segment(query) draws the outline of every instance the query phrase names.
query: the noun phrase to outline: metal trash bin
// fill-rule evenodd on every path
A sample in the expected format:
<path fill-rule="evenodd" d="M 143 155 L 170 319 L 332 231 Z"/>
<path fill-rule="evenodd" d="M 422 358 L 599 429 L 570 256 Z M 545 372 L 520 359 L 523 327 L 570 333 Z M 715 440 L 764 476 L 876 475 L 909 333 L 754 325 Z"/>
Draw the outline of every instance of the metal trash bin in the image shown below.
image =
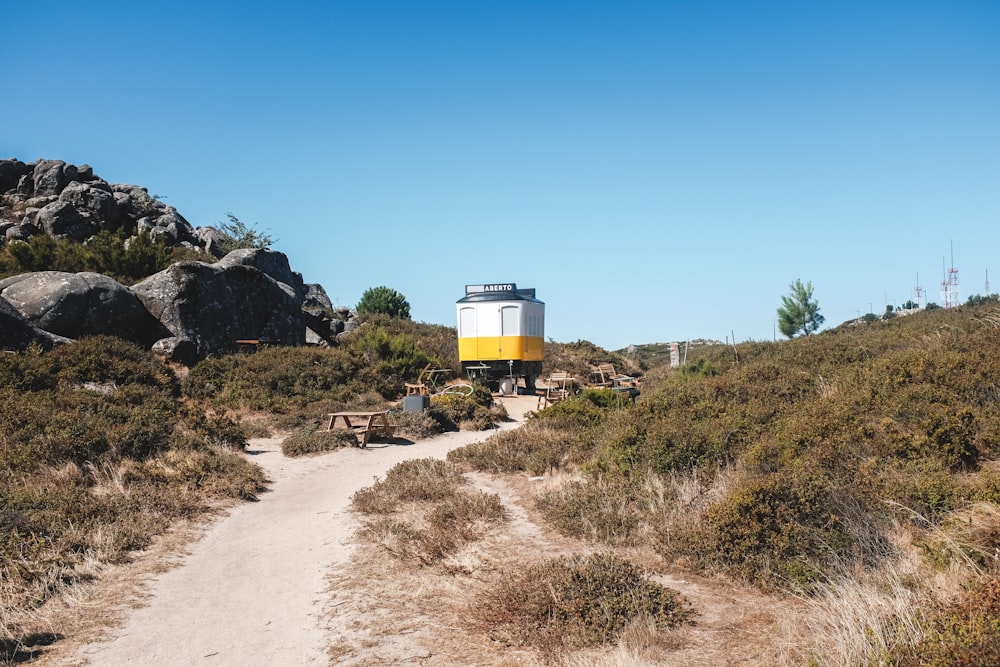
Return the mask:
<path fill-rule="evenodd" d="M 430 397 L 425 395 L 408 395 L 403 397 L 403 411 L 408 412 L 422 412 L 430 407 Z"/>

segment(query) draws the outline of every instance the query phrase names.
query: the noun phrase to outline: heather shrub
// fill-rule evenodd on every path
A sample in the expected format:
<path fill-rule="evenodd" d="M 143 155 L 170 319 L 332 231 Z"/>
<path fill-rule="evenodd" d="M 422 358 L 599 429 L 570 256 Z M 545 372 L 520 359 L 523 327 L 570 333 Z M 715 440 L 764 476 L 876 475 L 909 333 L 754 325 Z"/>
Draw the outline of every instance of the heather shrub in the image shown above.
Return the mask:
<path fill-rule="evenodd" d="M 396 510 L 401 502 L 437 501 L 452 498 L 457 494 L 460 487 L 466 483 L 461 471 L 453 464 L 439 459 L 426 458 L 406 460 L 396 465 L 388 471 L 384 480 L 376 480 L 373 485 L 357 491 L 352 497 L 352 508 L 364 513 L 388 514 Z"/>
<path fill-rule="evenodd" d="M 481 442 L 468 445 L 451 451 L 447 457 L 449 461 L 467 463 L 474 469 L 490 472 L 513 472 L 526 471 L 533 475 L 539 475 L 564 466 L 570 456 L 573 445 L 573 434 L 564 430 L 549 427 L 546 423 L 536 421 L 514 430 L 500 432 Z"/>
<path fill-rule="evenodd" d="M 727 495 L 710 505 L 701 516 L 701 522 L 661 534 L 656 548 L 667 558 L 683 556 L 693 559 L 699 566 L 719 571 L 749 582 L 777 588 L 806 591 L 816 582 L 851 562 L 852 538 L 837 511 L 838 504 L 828 480 L 817 470 L 800 469 L 748 479 L 734 486 Z"/>
<path fill-rule="evenodd" d="M 495 426 L 490 407 L 493 398 L 486 391 L 485 398 L 481 391 L 468 396 L 460 394 L 441 394 L 432 396 L 428 415 L 437 422 L 443 431 L 470 430 L 487 430 Z"/>
<path fill-rule="evenodd" d="M 392 410 L 390 414 L 394 435 L 398 438 L 406 438 L 412 440 L 428 439 L 441 432 L 440 424 L 425 411 L 414 411 Z"/>
<path fill-rule="evenodd" d="M 964 667 L 991 667 L 1000 663 L 1000 580 L 993 574 L 983 580 L 972 583 L 957 599 L 937 610 L 924 636 L 915 647 L 909 647 L 895 655 L 888 656 L 887 663 L 901 667 L 949 667 L 957 665 Z"/>
<path fill-rule="evenodd" d="M 428 565 L 439 563 L 487 533 L 492 526 L 507 519 L 498 495 L 467 491 L 466 482 L 460 471 L 453 464 L 435 459 L 420 459 L 401 462 L 387 472 L 386 478 L 356 492 L 352 498 L 352 509 L 375 518 L 366 521 L 359 534 L 362 539 L 378 545 L 398 559 Z M 410 515 L 404 517 L 399 514 L 404 507 L 412 509 Z"/>
<path fill-rule="evenodd" d="M 568 556 L 535 563 L 505 573 L 479 597 L 470 613 L 479 625 L 496 641 L 517 646 L 534 646 L 544 651 L 558 651 L 560 647 L 576 648 L 608 644 L 616 641 L 628 625 L 637 620 L 651 620 L 657 629 L 666 631 L 692 622 L 694 614 L 688 601 L 677 592 L 649 580 L 642 570 L 614 553 L 607 552 L 584 556 Z"/>
<path fill-rule="evenodd" d="M 203 360 L 191 369 L 182 386 L 184 396 L 205 402 L 215 409 L 233 413 L 266 412 L 277 415 L 276 425 L 285 428 L 298 428 L 321 415 L 350 406 L 359 409 L 359 397 L 366 403 L 363 409 L 385 409 L 389 402 L 402 394 L 405 382 L 414 380 L 426 364 L 440 364 L 435 353 L 447 338 L 438 327 L 396 320 L 375 319 L 343 339 L 340 347 L 324 349 L 307 347 L 268 347 L 250 355 L 232 354 Z M 372 405 L 372 397 L 378 397 L 379 405 Z"/>
<path fill-rule="evenodd" d="M 540 494 L 535 499 L 536 507 L 541 511 L 547 522 L 562 534 L 614 546 L 633 546 L 639 542 L 643 528 L 650 520 L 650 500 L 647 496 L 647 489 L 636 483 L 618 480 L 576 480 Z"/>
<path fill-rule="evenodd" d="M 122 562 L 175 521 L 206 512 L 220 501 L 254 498 L 264 486 L 263 471 L 235 453 L 247 442 L 240 426 L 226 416 L 210 415 L 179 400 L 177 383 L 170 369 L 144 350 L 116 338 L 98 337 L 60 346 L 52 350 L 0 355 L 0 508 L 0 633 L 0 641 L 19 637 L 28 630 L 26 610 L 39 606 L 81 577 L 80 570 L 94 562 Z"/>
<path fill-rule="evenodd" d="M 290 457 L 296 457 L 311 454 L 333 451 L 343 447 L 358 446 L 359 440 L 357 436 L 353 431 L 346 429 L 338 429 L 328 430 L 317 423 L 294 433 L 283 440 L 281 446 L 283 455 Z"/>

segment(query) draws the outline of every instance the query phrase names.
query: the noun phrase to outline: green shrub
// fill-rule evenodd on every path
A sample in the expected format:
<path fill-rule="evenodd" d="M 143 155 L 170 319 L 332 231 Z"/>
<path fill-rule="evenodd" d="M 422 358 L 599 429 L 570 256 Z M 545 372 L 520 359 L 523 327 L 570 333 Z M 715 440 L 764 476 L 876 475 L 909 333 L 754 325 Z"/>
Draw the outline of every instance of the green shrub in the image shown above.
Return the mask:
<path fill-rule="evenodd" d="M 435 345 L 440 343 L 440 327 L 409 323 L 405 330 L 393 328 L 382 322 L 373 322 L 347 337 L 340 347 L 327 349 L 300 347 L 268 347 L 252 355 L 235 354 L 206 359 L 191 369 L 182 386 L 183 394 L 190 398 L 206 401 L 213 408 L 234 413 L 265 412 L 276 414 L 284 426 L 299 427 L 326 413 L 343 409 L 347 404 L 356 405 L 361 397 L 367 401 L 366 409 L 386 409 L 389 402 L 402 394 L 405 382 L 414 380 L 428 363 L 437 364 L 436 358 L 421 346 L 421 332 L 426 330 Z M 370 399 L 374 396 L 380 397 L 381 405 L 373 406 Z"/>
<path fill-rule="evenodd" d="M 488 406 L 482 404 L 482 399 L 476 395 L 468 396 L 457 394 L 440 394 L 431 397 L 431 403 L 427 414 L 436 421 L 444 431 L 469 430 L 486 430 L 495 427 L 492 414 Z"/>
<path fill-rule="evenodd" d="M 562 557 L 529 565 L 506 573 L 480 597 L 471 612 L 478 622 L 495 640 L 515 645 L 586 647 L 613 643 L 631 622 L 650 619 L 659 630 L 670 630 L 691 622 L 694 614 L 690 605 L 679 593 L 647 579 L 644 571 L 613 553 L 599 553 L 588 556 Z"/>
<path fill-rule="evenodd" d="M 465 481 L 460 470 L 453 464 L 438 459 L 427 458 L 407 460 L 395 465 L 387 474 L 384 480 L 376 480 L 372 486 L 357 491 L 352 497 L 352 506 L 355 510 L 368 514 L 384 514 L 393 512 L 403 502 L 438 501 L 454 497 Z"/>
<path fill-rule="evenodd" d="M 368 313 L 386 315 L 390 317 L 405 319 L 410 319 L 410 306 L 403 295 L 395 290 L 384 286 L 368 288 L 363 294 L 357 306 L 357 312 L 363 314 Z"/>
<path fill-rule="evenodd" d="M 666 557 L 686 556 L 694 559 L 700 566 L 720 571 L 752 583 L 789 590 L 807 590 L 825 575 L 847 565 L 842 557 L 851 553 L 851 537 L 844 528 L 842 518 L 835 513 L 836 504 L 826 479 L 814 471 L 795 470 L 747 480 L 734 488 L 725 496 L 708 507 L 698 523 L 677 531 L 661 533 L 657 548 Z"/>
<path fill-rule="evenodd" d="M 440 424 L 424 411 L 406 411 L 397 409 L 390 412 L 389 418 L 393 426 L 394 436 L 398 438 L 407 438 L 413 440 L 420 440 L 432 437 L 441 432 Z"/>
<path fill-rule="evenodd" d="M 639 485 L 622 481 L 580 480 L 567 483 L 557 489 L 541 493 L 534 501 L 547 522 L 564 535 L 587 539 L 614 546 L 631 546 L 638 543 L 641 529 L 649 520 L 649 502 L 645 492 Z"/>
<path fill-rule="evenodd" d="M 319 424 L 314 424 L 287 437 L 281 443 L 282 452 L 285 456 L 294 457 L 317 453 L 332 451 L 343 447 L 358 446 L 359 442 L 357 435 L 352 431 L 345 429 L 339 429 L 329 430 L 321 428 Z"/>
<path fill-rule="evenodd" d="M 25 241 L 13 241 L 0 250 L 0 277 L 35 271 L 56 271 L 75 272 L 91 271 L 107 275 L 125 284 L 131 284 L 166 268 L 173 260 L 173 250 L 164 236 L 154 239 L 145 231 L 129 238 L 128 230 L 120 229 L 115 232 L 105 230 L 92 237 L 84 244 L 67 239 L 55 239 L 47 234 L 39 234 Z"/>
<path fill-rule="evenodd" d="M 99 337 L 58 347 L 50 351 L 0 355 L 0 508 L 0 604 L 0 637 L 21 637 L 31 628 L 29 609 L 41 604 L 77 580 L 80 565 L 92 562 L 122 562 L 175 521 L 208 511 L 220 499 L 253 499 L 264 486 L 263 472 L 236 453 L 246 442 L 240 426 L 225 416 L 207 416 L 196 406 L 180 404 L 177 382 L 169 368 L 145 351 L 115 338 Z"/>
<path fill-rule="evenodd" d="M 464 446 L 448 453 L 448 461 L 469 463 L 474 469 L 490 472 L 515 472 L 526 471 L 533 475 L 540 475 L 563 466 L 567 461 L 572 445 L 572 434 L 560 429 L 552 429 L 545 423 L 535 421 L 515 430 L 502 431 L 493 435 L 484 441 Z"/>

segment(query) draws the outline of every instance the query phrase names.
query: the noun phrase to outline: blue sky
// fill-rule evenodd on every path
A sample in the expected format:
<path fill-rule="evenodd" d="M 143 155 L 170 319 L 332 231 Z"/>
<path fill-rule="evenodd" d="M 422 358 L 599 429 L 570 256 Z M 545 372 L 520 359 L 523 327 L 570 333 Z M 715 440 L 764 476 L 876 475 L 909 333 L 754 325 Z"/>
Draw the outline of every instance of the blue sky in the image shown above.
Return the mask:
<path fill-rule="evenodd" d="M 987 274 L 1000 286 L 1000 3 L 910 0 L 894 2 L 371 2 L 179 2 L 11 3 L 0 18 L 4 92 L 0 110 L 0 157 L 88 163 L 107 181 L 145 185 L 197 226 L 223 223 L 227 211 L 271 234 L 307 282 L 320 282 L 337 305 L 354 306 L 366 288 L 384 284 L 405 294 L 415 320 L 452 325 L 466 283 L 515 282 L 546 302 L 547 336 L 558 341 L 589 340 L 608 348 L 695 338 L 772 340 L 780 298 L 793 280 L 811 281 L 828 326 L 911 299 L 917 279 L 938 304 L 945 264 L 959 269 L 961 298 L 984 291 Z"/>

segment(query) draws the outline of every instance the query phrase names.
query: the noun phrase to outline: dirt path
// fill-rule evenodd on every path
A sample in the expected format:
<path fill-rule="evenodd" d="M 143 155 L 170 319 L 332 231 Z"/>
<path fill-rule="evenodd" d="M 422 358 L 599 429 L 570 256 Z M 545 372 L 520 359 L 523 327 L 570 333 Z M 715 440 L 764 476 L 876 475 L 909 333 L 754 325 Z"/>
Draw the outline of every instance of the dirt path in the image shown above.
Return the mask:
<path fill-rule="evenodd" d="M 249 455 L 266 470 L 273 484 L 257 503 L 242 504 L 214 522 L 177 567 L 157 577 L 148 587 L 148 605 L 131 611 L 123 625 L 110 633 L 110 640 L 85 646 L 65 664 L 116 665 L 317 665 L 329 662 L 324 612 L 328 577 L 349 556 L 352 523 L 348 514 L 349 497 L 405 458 L 442 457 L 450 450 L 488 437 L 490 432 L 458 432 L 409 445 L 370 445 L 367 450 L 347 449 L 332 455 L 301 459 L 287 459 L 280 453 L 280 439 L 252 440 Z M 517 427 L 527 411 L 535 408 L 534 397 L 508 397 L 503 400 L 512 419 L 503 428 Z"/>

